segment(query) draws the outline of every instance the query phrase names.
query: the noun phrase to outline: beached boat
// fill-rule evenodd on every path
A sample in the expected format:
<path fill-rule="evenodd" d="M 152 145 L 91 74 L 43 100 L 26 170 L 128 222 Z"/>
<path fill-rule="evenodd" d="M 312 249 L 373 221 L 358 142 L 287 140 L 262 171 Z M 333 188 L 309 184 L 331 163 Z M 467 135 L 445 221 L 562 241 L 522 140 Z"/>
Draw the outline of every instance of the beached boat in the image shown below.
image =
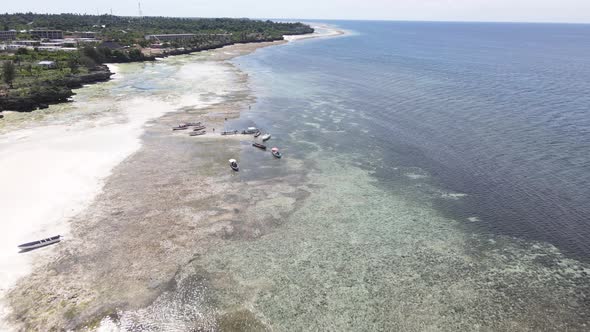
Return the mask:
<path fill-rule="evenodd" d="M 242 134 L 254 134 L 259 131 L 256 127 L 248 127 L 246 130 L 242 131 Z"/>
<path fill-rule="evenodd" d="M 221 132 L 221 135 L 234 135 L 238 134 L 238 131 L 236 130 L 234 131 L 225 131 Z"/>
<path fill-rule="evenodd" d="M 199 122 L 189 122 L 184 124 L 187 126 L 199 126 L 203 123 Z"/>
<path fill-rule="evenodd" d="M 263 140 L 261 141 L 266 141 L 270 139 L 271 137 L 271 135 L 269 134 L 265 134 L 263 135 L 262 135 L 261 139 Z"/>
<path fill-rule="evenodd" d="M 200 131 L 206 128 L 205 126 L 198 126 L 194 128 L 193 131 Z"/>
<path fill-rule="evenodd" d="M 273 147 L 271 150 L 272 155 L 277 158 L 281 158 L 282 156 L 282 155 L 278 148 L 277 147 Z"/>
<path fill-rule="evenodd" d="M 203 130 L 204 131 L 196 131 L 189 133 L 189 136 L 198 136 L 203 135 L 207 132 Z"/>
<path fill-rule="evenodd" d="M 259 131 L 257 131 L 254 135 L 255 138 L 261 135 L 261 132 Z"/>
<path fill-rule="evenodd" d="M 30 242 L 23 244 L 19 245 L 18 248 L 22 250 L 28 250 L 42 247 L 59 242 L 61 237 L 62 236 L 59 235 L 36 241 Z"/>
<path fill-rule="evenodd" d="M 252 146 L 265 150 L 266 150 L 267 147 L 265 145 L 258 143 L 253 143 Z"/>
<path fill-rule="evenodd" d="M 230 159 L 229 162 L 231 168 L 235 171 L 239 171 L 239 166 L 236 160 L 234 159 Z"/>
<path fill-rule="evenodd" d="M 184 126 L 180 125 L 182 126 L 173 127 L 172 129 L 173 131 L 180 130 L 184 130 L 188 129 L 188 126 Z"/>

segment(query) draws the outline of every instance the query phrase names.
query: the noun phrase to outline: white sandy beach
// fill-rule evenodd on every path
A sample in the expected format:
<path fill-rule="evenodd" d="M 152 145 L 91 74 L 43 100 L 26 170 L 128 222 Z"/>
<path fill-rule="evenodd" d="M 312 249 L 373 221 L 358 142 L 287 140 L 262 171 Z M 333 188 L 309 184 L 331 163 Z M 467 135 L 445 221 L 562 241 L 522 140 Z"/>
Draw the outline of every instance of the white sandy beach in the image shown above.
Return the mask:
<path fill-rule="evenodd" d="M 21 277 L 30 271 L 33 257 L 52 251 L 50 247 L 27 253 L 19 253 L 16 246 L 22 243 L 60 234 L 67 240 L 68 227 L 67 221 L 86 207 L 101 190 L 102 182 L 110 173 L 113 168 L 140 147 L 139 137 L 146 122 L 172 110 L 166 103 L 149 100 L 136 99 L 129 102 L 124 115 L 127 119 L 123 122 L 109 120 L 98 124 L 92 119 L 74 126 L 56 125 L 15 131 L 0 137 L 0 184 L 0 231 L 7 240 L 0 243 L 0 295 L 5 292 Z"/>

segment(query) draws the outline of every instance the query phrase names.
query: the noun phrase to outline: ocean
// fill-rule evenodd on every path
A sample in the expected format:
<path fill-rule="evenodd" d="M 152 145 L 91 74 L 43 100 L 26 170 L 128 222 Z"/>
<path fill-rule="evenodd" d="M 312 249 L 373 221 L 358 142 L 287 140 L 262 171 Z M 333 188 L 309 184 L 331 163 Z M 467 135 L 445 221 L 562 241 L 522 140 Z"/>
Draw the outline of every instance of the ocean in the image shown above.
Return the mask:
<path fill-rule="evenodd" d="M 437 209 L 457 221 L 476 216 L 480 221 L 467 224 L 468 231 L 506 235 L 551 243 L 567 254 L 586 261 L 590 260 L 590 149 L 590 25 L 532 24 L 371 22 L 336 22 L 343 28 L 353 31 L 352 36 L 320 40 L 311 40 L 279 48 L 264 49 L 251 56 L 236 60 L 244 70 L 250 73 L 260 99 L 252 116 L 278 128 L 281 133 L 298 133 L 322 148 L 345 154 L 354 154 L 384 190 L 397 191 L 401 168 L 415 167 L 427 177 L 427 181 L 442 190 L 465 194 L 460 200 L 436 200 Z"/>
<path fill-rule="evenodd" d="M 332 22 L 350 33 L 342 37 L 308 40 L 265 49 L 232 61 L 249 76 L 258 101 L 241 116 L 240 123 L 256 124 L 273 132 L 272 144 L 284 148 L 285 158 L 301 159 L 313 187 L 301 207 L 290 215 L 281 215 L 281 227 L 256 241 L 213 252 L 204 265 L 212 271 L 232 271 L 238 285 L 229 303 L 249 292 L 257 293 L 248 302 L 258 318 L 279 330 L 584 330 L 589 322 L 588 302 L 590 246 L 590 79 L 590 25 L 396 22 Z M 256 172 L 257 177 L 273 178 L 272 171 Z M 247 160 L 250 150 L 241 157 Z"/>

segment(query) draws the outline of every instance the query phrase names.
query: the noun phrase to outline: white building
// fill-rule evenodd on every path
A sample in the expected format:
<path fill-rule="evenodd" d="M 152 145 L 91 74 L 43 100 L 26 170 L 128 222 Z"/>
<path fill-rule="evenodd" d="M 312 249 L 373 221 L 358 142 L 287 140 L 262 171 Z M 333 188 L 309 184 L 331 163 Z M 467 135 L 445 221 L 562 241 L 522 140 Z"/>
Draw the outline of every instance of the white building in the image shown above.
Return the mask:
<path fill-rule="evenodd" d="M 47 69 L 54 68 L 56 67 L 56 63 L 53 61 L 49 61 L 45 60 L 43 61 L 39 61 L 38 64 L 39 66 Z"/>

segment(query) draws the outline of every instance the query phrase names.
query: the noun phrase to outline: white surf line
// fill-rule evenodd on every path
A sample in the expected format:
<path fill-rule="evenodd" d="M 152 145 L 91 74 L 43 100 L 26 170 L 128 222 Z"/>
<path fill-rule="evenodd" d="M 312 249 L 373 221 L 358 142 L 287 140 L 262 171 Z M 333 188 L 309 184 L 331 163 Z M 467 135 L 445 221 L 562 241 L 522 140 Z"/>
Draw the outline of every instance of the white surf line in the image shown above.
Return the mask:
<path fill-rule="evenodd" d="M 301 35 L 285 35 L 283 36 L 286 41 L 290 42 L 307 39 L 316 38 L 331 37 L 343 35 L 347 34 L 348 32 L 342 29 L 339 29 L 333 26 L 328 25 L 324 24 L 319 24 L 307 23 L 316 30 L 314 33 Z M 318 30 L 323 30 L 320 32 L 316 31 Z"/>

